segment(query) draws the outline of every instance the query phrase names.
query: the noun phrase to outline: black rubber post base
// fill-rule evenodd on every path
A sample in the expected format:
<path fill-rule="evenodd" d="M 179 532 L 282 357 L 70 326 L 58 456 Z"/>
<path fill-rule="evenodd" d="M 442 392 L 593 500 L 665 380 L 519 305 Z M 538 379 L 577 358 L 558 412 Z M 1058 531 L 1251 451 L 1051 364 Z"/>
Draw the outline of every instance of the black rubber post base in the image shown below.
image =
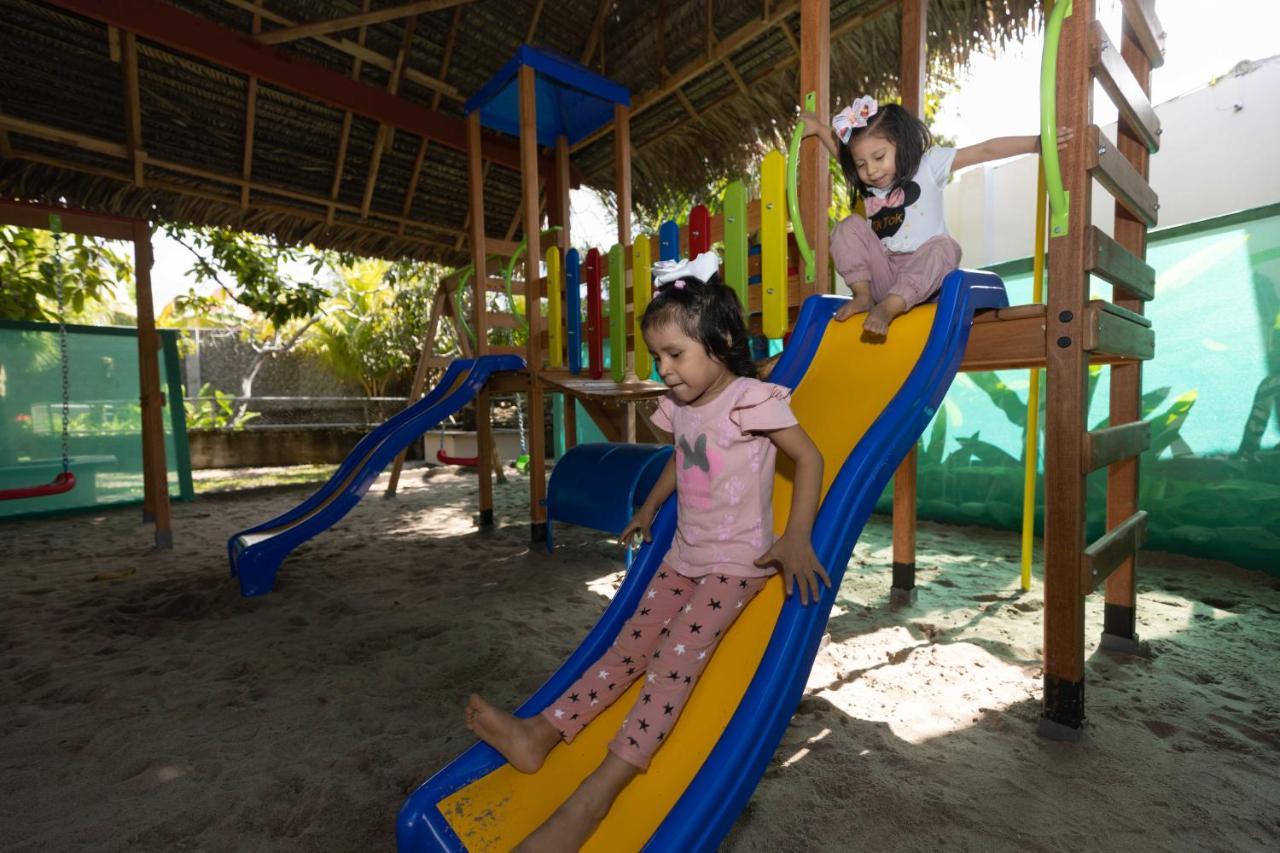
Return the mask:
<path fill-rule="evenodd" d="M 172 531 L 161 532 L 157 531 L 155 534 L 155 549 L 160 550 L 172 550 L 174 543 Z"/>
<path fill-rule="evenodd" d="M 548 526 L 547 522 L 532 522 L 530 526 L 531 538 L 531 542 L 536 543 L 546 543 L 548 531 Z"/>
<path fill-rule="evenodd" d="M 892 569 L 891 600 L 897 603 L 912 603 L 916 601 L 917 594 L 915 582 L 915 576 L 916 566 L 914 562 L 907 563 L 893 562 Z"/>
<path fill-rule="evenodd" d="M 1119 604 L 1105 603 L 1104 608 L 1103 634 L 1122 638 L 1127 637 L 1136 639 L 1136 616 L 1134 608 Z"/>
<path fill-rule="evenodd" d="M 1084 681 L 1071 682 L 1049 675 L 1045 675 L 1043 708 L 1038 730 L 1041 735 L 1054 740 L 1076 742 L 1082 738 L 1085 724 L 1084 711 Z"/>
<path fill-rule="evenodd" d="M 1100 638 L 1100 648 L 1105 651 L 1115 653 L 1143 657 L 1148 656 L 1149 652 L 1147 645 L 1141 642 L 1136 634 L 1131 637 L 1115 636 L 1104 631 Z"/>
<path fill-rule="evenodd" d="M 482 509 L 479 514 L 478 519 L 478 526 L 483 529 L 488 529 L 494 526 L 494 509 Z"/>

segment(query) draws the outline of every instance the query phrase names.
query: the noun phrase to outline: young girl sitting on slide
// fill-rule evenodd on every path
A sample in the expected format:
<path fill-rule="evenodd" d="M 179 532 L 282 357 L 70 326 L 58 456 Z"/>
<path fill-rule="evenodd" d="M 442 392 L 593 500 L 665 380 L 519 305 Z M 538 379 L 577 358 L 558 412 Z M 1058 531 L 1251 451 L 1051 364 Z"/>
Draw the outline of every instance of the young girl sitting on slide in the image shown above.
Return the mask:
<path fill-rule="evenodd" d="M 601 764 L 560 808 L 516 849 L 525 851 L 578 849 L 589 838 L 627 784 L 645 769 L 674 725 L 723 634 L 772 575 L 781 570 L 787 595 L 797 588 L 802 603 L 819 600 L 820 583 L 831 584 L 810 543 L 822 478 L 823 458 L 790 410 L 788 389 L 757 380 L 741 306 L 734 292 L 719 281 L 717 256 L 707 252 L 690 263 L 658 267 L 657 293 L 642 318 L 643 335 L 669 393 L 659 403 L 652 423 L 673 435 L 676 450 L 648 497 L 621 535 L 625 541 L 638 535 L 650 541 L 650 525 L 659 507 L 674 490 L 678 501 L 678 523 L 672 545 L 635 611 L 609 650 L 574 685 L 538 716 L 521 719 L 495 708 L 478 695 L 472 695 L 465 714 L 468 727 L 522 772 L 535 773 L 557 743 L 570 741 L 637 679 L 644 679 L 643 690 Z M 795 461 L 795 482 L 788 524 L 781 538 L 773 539 L 772 489 L 777 448 Z"/>
<path fill-rule="evenodd" d="M 837 114 L 828 129 L 810 112 L 800 113 L 808 135 L 816 135 L 840 162 L 854 206 L 862 197 L 867 218 L 854 214 L 841 221 L 832 232 L 830 252 L 836 269 L 849 286 L 854 298 L 840 308 L 835 317 L 842 322 L 857 313 L 869 312 L 862 325 L 867 335 L 884 336 L 893 319 L 935 296 L 945 275 L 959 266 L 961 247 L 948 233 L 943 216 L 943 190 L 953 171 L 980 163 L 1038 151 L 1040 136 L 999 137 L 959 149 L 935 146 L 929 129 L 899 104 L 878 105 L 871 96 L 863 96 Z"/>

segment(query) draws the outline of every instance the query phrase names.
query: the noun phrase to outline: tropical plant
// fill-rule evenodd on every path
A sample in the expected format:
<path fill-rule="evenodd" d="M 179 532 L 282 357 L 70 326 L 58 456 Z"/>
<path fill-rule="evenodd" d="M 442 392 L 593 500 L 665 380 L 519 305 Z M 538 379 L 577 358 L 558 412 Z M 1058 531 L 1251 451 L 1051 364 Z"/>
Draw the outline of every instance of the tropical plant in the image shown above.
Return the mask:
<path fill-rule="evenodd" d="M 243 429 L 247 422 L 259 416 L 260 413 L 247 411 L 242 408 L 238 411 L 235 406 L 233 397 L 213 387 L 211 383 L 205 383 L 200 389 L 196 399 L 184 400 L 187 429 L 222 430 L 229 429 L 236 430 Z"/>
<path fill-rule="evenodd" d="M 0 228 L 0 318 L 52 323 L 58 319 L 56 285 L 55 246 L 58 242 L 67 321 L 94 320 L 97 313 L 106 312 L 107 319 L 114 319 L 111 302 L 118 295 L 124 295 L 132 275 L 132 264 L 106 241 L 74 234 L 61 236 L 57 241 L 51 231 L 5 226 Z"/>

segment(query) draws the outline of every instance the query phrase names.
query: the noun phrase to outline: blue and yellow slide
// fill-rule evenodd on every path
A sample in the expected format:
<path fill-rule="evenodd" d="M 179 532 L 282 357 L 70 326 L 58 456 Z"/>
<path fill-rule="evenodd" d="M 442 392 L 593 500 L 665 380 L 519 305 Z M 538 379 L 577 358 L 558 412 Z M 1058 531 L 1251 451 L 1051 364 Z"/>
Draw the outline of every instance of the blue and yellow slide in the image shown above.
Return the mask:
<path fill-rule="evenodd" d="M 270 593 L 280 564 L 299 544 L 330 528 L 358 503 L 385 467 L 412 442 L 470 402 L 494 373 L 523 369 L 525 361 L 516 355 L 496 355 L 450 362 L 438 385 L 423 398 L 377 427 L 360 441 L 326 483 L 303 503 L 283 514 L 257 526 L 236 533 L 227 541 L 231 575 L 239 579 L 241 594 L 247 597 Z"/>
<path fill-rule="evenodd" d="M 832 319 L 843 298 L 817 295 L 805 301 L 789 345 L 769 380 L 793 388 L 792 409 L 825 457 L 823 496 L 813 535 L 814 550 L 834 581 L 816 605 L 801 606 L 797 596 L 787 599 L 776 576 L 751 603 L 721 643 L 675 728 L 647 771 L 631 782 L 583 850 L 715 850 L 751 796 L 801 698 L 846 563 L 877 498 L 935 413 L 963 358 L 974 310 L 1008 305 L 1001 279 L 985 272 L 955 271 L 946 277 L 936 304 L 919 306 L 895 321 L 885 342 L 863 341 L 860 318 L 837 324 Z M 396 827 L 399 851 L 509 850 L 545 820 L 598 764 L 641 686 L 640 680 L 569 744 L 557 745 L 537 774 L 519 774 L 486 744 L 476 744 L 417 789 L 402 806 Z M 564 665 L 515 713 L 529 717 L 546 707 L 609 647 L 657 568 L 674 534 L 676 511 L 673 496 L 660 511 L 652 528 L 653 541 L 645 546 L 598 624 Z M 779 458 L 774 494 L 774 530 L 782 532 L 791 503 L 790 461 Z"/>

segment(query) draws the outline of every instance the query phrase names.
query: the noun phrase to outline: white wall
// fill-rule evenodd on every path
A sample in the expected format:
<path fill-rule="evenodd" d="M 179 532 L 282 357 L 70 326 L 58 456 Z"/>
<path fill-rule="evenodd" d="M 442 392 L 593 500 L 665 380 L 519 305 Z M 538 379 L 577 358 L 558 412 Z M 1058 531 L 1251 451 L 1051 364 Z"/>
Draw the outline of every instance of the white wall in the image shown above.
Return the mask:
<path fill-rule="evenodd" d="M 1280 55 L 1244 68 L 1210 85 L 1156 106 L 1162 129 L 1161 148 L 1151 159 L 1151 179 L 1160 203 L 1158 229 L 1280 201 L 1280 86 Z M 956 175 L 943 194 L 949 230 L 962 246 L 964 267 L 979 267 L 1032 255 L 1034 232 L 1036 157 L 1025 156 L 969 169 Z M 1113 197 L 1094 182 L 1092 221 L 1110 234 L 1114 217 Z M 1108 97 L 1098 89 L 1095 94 L 1095 116 L 1116 115 Z M 1114 122 L 1103 127 L 1109 139 L 1116 140 L 1116 128 Z"/>

